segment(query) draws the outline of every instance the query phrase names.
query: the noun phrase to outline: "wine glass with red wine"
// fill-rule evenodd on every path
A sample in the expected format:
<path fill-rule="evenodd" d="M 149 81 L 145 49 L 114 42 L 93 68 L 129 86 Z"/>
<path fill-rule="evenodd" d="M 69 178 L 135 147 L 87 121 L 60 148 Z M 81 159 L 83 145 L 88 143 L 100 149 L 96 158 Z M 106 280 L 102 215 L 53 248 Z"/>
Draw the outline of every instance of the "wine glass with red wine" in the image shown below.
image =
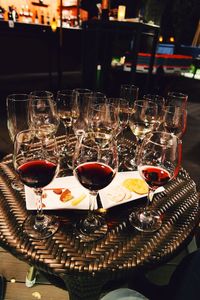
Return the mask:
<path fill-rule="evenodd" d="M 49 137 L 41 141 L 40 136 L 42 128 L 35 130 L 26 130 L 19 132 L 16 136 L 14 146 L 14 158 L 13 156 L 15 170 L 16 170 L 22 183 L 28 187 L 33 189 L 35 193 L 35 199 L 37 207 L 37 211 L 36 215 L 29 215 L 22 226 L 27 234 L 34 239 L 44 239 L 49 237 L 57 231 L 59 224 L 56 218 L 52 216 L 43 214 L 43 209 L 42 198 L 43 188 L 49 184 L 55 177 L 58 171 L 59 165 L 59 158 L 56 141 L 55 137 Z M 45 152 L 41 151 L 42 143 L 45 143 Z M 43 135 L 47 137 L 46 133 Z"/>
<path fill-rule="evenodd" d="M 129 217 L 129 220 L 133 227 L 141 231 L 148 232 L 153 232 L 160 228 L 162 223 L 161 216 L 157 212 L 153 210 L 150 204 L 153 200 L 154 192 L 160 187 L 164 186 L 171 180 L 176 178 L 178 174 L 180 167 L 181 163 L 182 145 L 181 141 L 178 137 L 171 133 L 155 131 L 147 134 L 142 143 L 137 154 L 136 163 L 137 161 L 138 170 L 142 178 L 145 180 L 149 187 L 149 190 L 147 198 L 148 200 L 147 204 L 145 208 L 141 208 L 132 212 Z"/>
<path fill-rule="evenodd" d="M 106 145 L 97 144 L 94 137 L 91 135 L 96 133 L 91 133 L 84 136 L 83 140 L 77 143 L 73 159 L 74 175 L 82 186 L 86 188 L 89 192 L 89 207 L 88 214 L 78 222 L 76 223 L 75 228 L 76 235 L 80 238 L 81 241 L 88 242 L 94 241 L 102 238 L 106 235 L 108 227 L 104 218 L 95 212 L 96 206 L 96 199 L 98 191 L 108 186 L 112 181 L 116 174 L 118 167 L 118 161 L 117 148 L 114 140 L 108 140 Z"/>

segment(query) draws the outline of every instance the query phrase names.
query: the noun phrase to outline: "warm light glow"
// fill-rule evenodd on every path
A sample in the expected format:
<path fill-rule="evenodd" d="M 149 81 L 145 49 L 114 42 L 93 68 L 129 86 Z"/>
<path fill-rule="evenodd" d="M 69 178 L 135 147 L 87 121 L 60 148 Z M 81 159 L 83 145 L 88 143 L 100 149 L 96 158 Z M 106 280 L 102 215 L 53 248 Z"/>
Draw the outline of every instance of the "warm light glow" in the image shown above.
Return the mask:
<path fill-rule="evenodd" d="M 159 42 L 163 42 L 163 37 L 161 35 L 159 38 Z"/>
<path fill-rule="evenodd" d="M 55 32 L 57 28 L 57 23 L 55 17 L 53 17 L 53 19 L 51 23 L 51 28 L 53 32 Z"/>
<path fill-rule="evenodd" d="M 126 6 L 119 5 L 118 8 L 118 20 L 121 21 L 125 19 L 126 7 Z"/>
<path fill-rule="evenodd" d="M 169 40 L 169 41 L 173 43 L 175 41 L 174 37 L 170 37 Z"/>

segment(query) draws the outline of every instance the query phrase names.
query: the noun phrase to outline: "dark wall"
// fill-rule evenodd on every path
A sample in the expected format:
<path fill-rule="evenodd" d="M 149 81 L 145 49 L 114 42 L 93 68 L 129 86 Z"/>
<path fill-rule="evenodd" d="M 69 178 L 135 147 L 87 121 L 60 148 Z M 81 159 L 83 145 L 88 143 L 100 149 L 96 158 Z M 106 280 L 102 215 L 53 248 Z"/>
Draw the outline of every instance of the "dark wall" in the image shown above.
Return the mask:
<path fill-rule="evenodd" d="M 0 22 L 0 55 L 1 59 L 0 68 L 0 92 L 14 91 L 36 88 L 40 88 L 57 89 L 59 84 L 59 76 L 60 72 L 65 73 L 80 71 L 81 67 L 81 29 L 62 29 L 62 47 L 61 49 L 59 29 L 54 33 L 49 26 L 32 25 L 16 23 L 14 28 L 9 28 L 7 22 Z"/>

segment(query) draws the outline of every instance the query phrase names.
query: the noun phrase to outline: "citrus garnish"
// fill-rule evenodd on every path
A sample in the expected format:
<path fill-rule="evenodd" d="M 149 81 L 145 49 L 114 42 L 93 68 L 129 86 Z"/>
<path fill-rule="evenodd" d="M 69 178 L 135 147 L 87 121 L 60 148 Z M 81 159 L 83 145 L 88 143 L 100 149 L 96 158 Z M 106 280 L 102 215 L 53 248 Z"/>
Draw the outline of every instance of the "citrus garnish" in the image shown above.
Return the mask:
<path fill-rule="evenodd" d="M 139 178 L 128 178 L 124 180 L 122 184 L 123 186 L 132 192 L 134 192 L 138 194 L 144 194 L 148 193 L 148 187 L 145 181 Z"/>

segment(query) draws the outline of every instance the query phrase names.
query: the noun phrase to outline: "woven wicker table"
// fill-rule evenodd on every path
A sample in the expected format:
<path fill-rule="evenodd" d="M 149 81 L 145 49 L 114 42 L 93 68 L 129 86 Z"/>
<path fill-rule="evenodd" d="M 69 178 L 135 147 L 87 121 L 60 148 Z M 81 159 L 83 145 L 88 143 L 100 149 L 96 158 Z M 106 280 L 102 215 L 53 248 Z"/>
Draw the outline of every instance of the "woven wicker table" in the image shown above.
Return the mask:
<path fill-rule="evenodd" d="M 186 171 L 182 170 L 176 180 L 171 182 L 166 186 L 166 190 L 156 195 L 153 204 L 154 208 L 163 216 L 163 224 L 159 231 L 155 233 L 142 233 L 138 232 L 131 227 L 128 221 L 128 216 L 131 210 L 136 206 L 142 204 L 135 201 L 126 205 L 122 205 L 108 210 L 106 216 L 109 227 L 109 231 L 105 239 L 89 244 L 80 243 L 73 235 L 73 222 L 85 212 L 75 211 L 53 211 L 48 213 L 55 214 L 60 218 L 61 224 L 60 228 L 54 236 L 46 240 L 38 241 L 31 240 L 23 233 L 22 226 L 24 220 L 30 212 L 26 212 L 24 193 L 15 191 L 10 187 L 10 181 L 14 175 L 12 167 L 11 154 L 4 163 L 0 163 L 0 245 L 20 259 L 25 261 L 48 274 L 57 276 L 63 280 L 70 296 L 70 300 L 77 300 L 81 299 L 94 300 L 98 299 L 103 285 L 110 280 L 125 278 L 133 272 L 142 268 L 153 268 L 167 261 L 185 245 L 192 236 L 195 228 L 199 221 L 199 199 L 195 184 Z"/>

